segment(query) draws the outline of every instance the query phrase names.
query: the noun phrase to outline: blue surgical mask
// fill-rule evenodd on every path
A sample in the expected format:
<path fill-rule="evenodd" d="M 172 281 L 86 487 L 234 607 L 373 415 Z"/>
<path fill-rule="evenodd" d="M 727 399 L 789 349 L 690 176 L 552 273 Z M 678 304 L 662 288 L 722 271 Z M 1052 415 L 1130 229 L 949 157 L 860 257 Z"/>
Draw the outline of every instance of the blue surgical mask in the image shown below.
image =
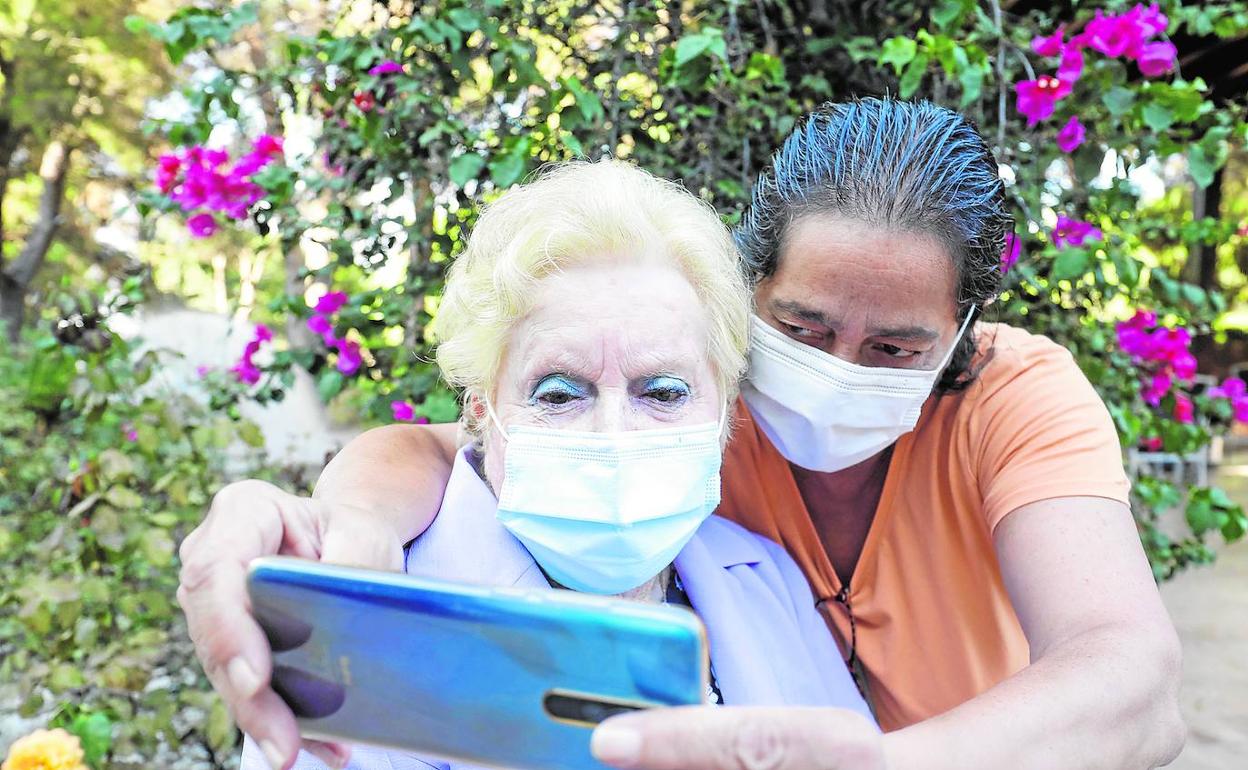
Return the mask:
<path fill-rule="evenodd" d="M 607 433 L 515 426 L 505 430 L 487 404 L 491 418 L 507 441 L 504 480 L 499 494 L 498 519 L 523 544 L 549 577 L 565 587 L 589 593 L 615 595 L 638 587 L 666 568 L 719 503 L 722 421 L 694 426 Z"/>

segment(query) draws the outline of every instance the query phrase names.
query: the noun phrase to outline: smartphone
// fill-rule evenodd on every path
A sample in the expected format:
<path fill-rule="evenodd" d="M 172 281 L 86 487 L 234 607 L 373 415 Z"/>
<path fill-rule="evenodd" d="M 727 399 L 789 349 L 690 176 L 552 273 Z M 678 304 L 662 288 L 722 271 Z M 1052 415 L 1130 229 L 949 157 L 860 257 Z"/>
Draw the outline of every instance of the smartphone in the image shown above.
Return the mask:
<path fill-rule="evenodd" d="M 605 768 L 589 754 L 591 728 L 613 714 L 645 708 L 703 703 L 707 691 L 708 651 L 704 627 L 694 613 L 684 608 L 594 596 L 562 590 L 531 590 L 463 585 L 400 574 L 336 566 L 288 557 L 264 557 L 251 562 L 248 581 L 252 610 L 273 648 L 272 687 L 294 711 L 304 736 L 403 749 L 426 757 L 498 767 L 540 770 Z"/>

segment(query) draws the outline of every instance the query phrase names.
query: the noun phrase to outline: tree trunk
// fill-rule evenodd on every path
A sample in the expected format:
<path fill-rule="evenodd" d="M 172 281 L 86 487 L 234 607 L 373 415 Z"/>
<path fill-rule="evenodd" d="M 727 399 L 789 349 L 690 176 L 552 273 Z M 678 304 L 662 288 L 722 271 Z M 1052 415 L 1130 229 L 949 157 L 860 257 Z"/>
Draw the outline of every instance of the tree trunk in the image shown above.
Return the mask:
<path fill-rule="evenodd" d="M 24 319 L 24 304 L 30 285 L 42 264 L 61 221 L 61 213 L 72 148 L 59 141 L 53 141 L 45 148 L 39 172 L 43 182 L 36 222 L 30 231 L 23 247 L 14 260 L 6 266 L 0 261 L 0 323 L 6 324 L 10 341 L 16 341 Z"/>

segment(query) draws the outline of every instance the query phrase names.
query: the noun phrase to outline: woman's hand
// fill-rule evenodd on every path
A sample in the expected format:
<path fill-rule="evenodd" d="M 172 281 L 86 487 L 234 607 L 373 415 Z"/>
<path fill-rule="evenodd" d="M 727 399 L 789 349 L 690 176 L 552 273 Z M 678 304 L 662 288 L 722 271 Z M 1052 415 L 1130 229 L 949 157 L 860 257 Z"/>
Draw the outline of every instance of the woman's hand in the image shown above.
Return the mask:
<path fill-rule="evenodd" d="M 608 719 L 594 731 L 591 748 L 596 758 L 615 767 L 646 770 L 884 770 L 883 738 L 875 726 L 859 714 L 845 709 L 786 707 L 764 708 L 703 706 L 637 712 Z"/>
<path fill-rule="evenodd" d="M 267 759 L 276 769 L 290 766 L 301 745 L 333 767 L 344 766 L 349 755 L 346 746 L 308 741 L 301 743 L 293 713 L 270 687 L 271 663 L 269 643 L 251 613 L 245 586 L 247 566 L 254 557 L 281 554 L 341 564 L 396 571 L 402 569 L 402 540 L 385 520 L 349 505 L 337 504 L 325 499 L 297 497 L 263 481 L 247 480 L 231 484 L 218 492 L 204 521 L 184 539 L 180 547 L 181 569 L 177 598 L 186 615 L 191 638 L 208 677 L 229 708 L 240 728 L 257 741 Z"/>

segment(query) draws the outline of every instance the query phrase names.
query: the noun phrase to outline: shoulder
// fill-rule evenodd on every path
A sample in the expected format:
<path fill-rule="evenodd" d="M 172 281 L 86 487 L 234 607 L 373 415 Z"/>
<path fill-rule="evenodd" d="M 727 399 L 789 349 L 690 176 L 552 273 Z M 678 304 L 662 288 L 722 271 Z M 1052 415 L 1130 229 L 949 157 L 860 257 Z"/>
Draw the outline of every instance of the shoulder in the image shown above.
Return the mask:
<path fill-rule="evenodd" d="M 720 567 L 729 568 L 740 565 L 753 565 L 756 569 L 777 570 L 787 580 L 792 575 L 801 576 L 800 570 L 792 558 L 782 546 L 767 537 L 747 529 L 735 522 L 716 514 L 707 518 L 700 527 L 695 537 Z"/>
<path fill-rule="evenodd" d="M 1070 352 L 1049 338 L 1020 328 L 998 323 L 981 325 L 977 331 L 979 336 L 978 377 L 968 390 L 968 395 L 986 395 L 999 389 L 1050 377 L 1063 377 L 1086 380 Z"/>

